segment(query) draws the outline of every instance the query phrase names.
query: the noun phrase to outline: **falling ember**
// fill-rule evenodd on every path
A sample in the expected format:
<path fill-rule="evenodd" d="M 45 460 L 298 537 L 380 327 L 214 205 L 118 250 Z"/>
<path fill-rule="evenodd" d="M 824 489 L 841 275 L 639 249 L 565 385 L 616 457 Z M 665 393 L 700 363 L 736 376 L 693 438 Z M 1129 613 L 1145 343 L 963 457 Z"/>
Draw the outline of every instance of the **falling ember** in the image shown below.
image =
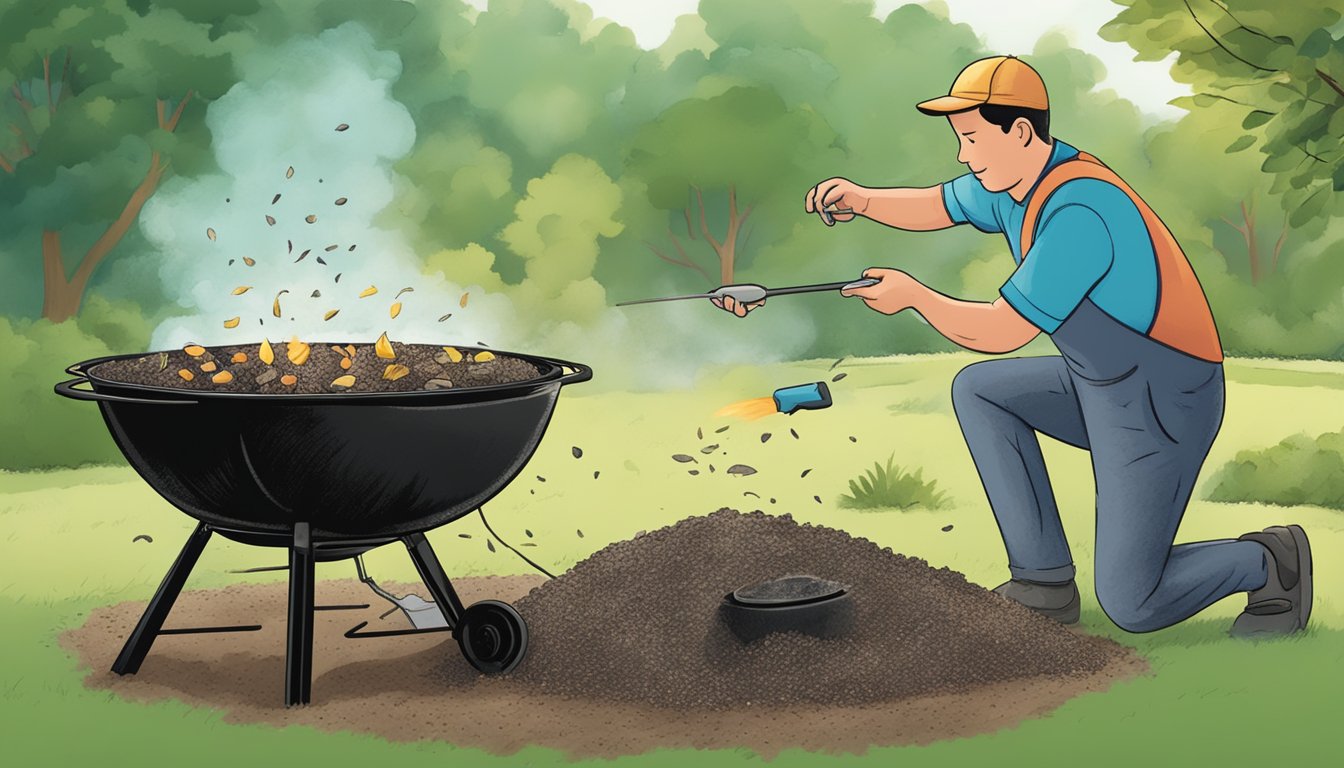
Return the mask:
<path fill-rule="evenodd" d="M 772 397 L 763 397 L 738 402 L 720 409 L 714 415 L 718 417 L 731 417 L 749 421 L 755 420 L 778 412 L 776 404 Z"/>
<path fill-rule="evenodd" d="M 365 289 L 359 294 L 359 298 L 365 298 L 373 295 L 377 293 L 377 287 L 372 285 Z"/>
<path fill-rule="evenodd" d="M 326 312 L 324 316 L 324 321 L 328 321 L 337 315 L 340 309 L 334 309 Z"/>
<path fill-rule="evenodd" d="M 273 313 L 274 317 L 278 318 L 282 317 L 282 314 L 280 302 L 280 296 L 290 292 L 286 289 L 280 291 L 276 296 L 273 302 Z"/>
<path fill-rule="evenodd" d="M 315 214 L 310 214 L 305 217 L 305 221 L 311 224 L 317 222 L 317 218 Z"/>
<path fill-rule="evenodd" d="M 375 344 L 375 351 L 378 357 L 384 359 L 395 359 L 395 353 L 385 331 L 379 338 Z"/>
<path fill-rule="evenodd" d="M 249 267 L 255 266 L 255 260 L 250 257 L 243 257 L 243 262 Z"/>
<path fill-rule="evenodd" d="M 291 165 L 287 170 L 285 175 L 286 179 L 292 178 L 294 174 L 294 169 Z"/>
<path fill-rule="evenodd" d="M 206 233 L 209 240 L 214 241 L 216 240 L 216 231 L 212 228 L 207 228 Z"/>
<path fill-rule="evenodd" d="M 401 311 L 402 307 L 402 302 L 394 302 L 390 308 L 390 317 L 393 319 L 397 318 Z"/>
<path fill-rule="evenodd" d="M 238 327 L 240 321 L 240 317 L 235 317 L 224 321 L 224 327 L 230 329 Z"/>
<path fill-rule="evenodd" d="M 271 365 L 274 360 L 273 348 L 265 338 L 259 348 L 258 357 L 265 365 Z"/>
<path fill-rule="evenodd" d="M 467 305 L 469 297 L 469 292 L 464 292 L 461 297 L 459 303 L 460 307 L 464 309 Z"/>
<path fill-rule="evenodd" d="M 239 286 L 232 291 L 232 295 L 236 296 L 241 295 L 245 293 L 251 289 L 251 286 L 243 285 L 244 286 Z"/>

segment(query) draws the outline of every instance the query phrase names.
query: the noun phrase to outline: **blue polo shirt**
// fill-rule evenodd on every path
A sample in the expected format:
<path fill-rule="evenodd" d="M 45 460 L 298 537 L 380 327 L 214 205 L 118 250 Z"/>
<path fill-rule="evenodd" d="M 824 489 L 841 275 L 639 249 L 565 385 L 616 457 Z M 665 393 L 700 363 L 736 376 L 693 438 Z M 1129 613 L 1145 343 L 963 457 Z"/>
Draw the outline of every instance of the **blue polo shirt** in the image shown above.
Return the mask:
<path fill-rule="evenodd" d="M 1158 300 L 1158 279 L 1155 251 L 1139 210 L 1122 190 L 1097 179 L 1077 179 L 1061 184 L 1040 211 L 1031 251 L 1025 260 L 1020 251 L 1021 227 L 1027 205 L 1040 179 L 1020 204 L 1006 192 L 991 193 L 970 173 L 942 184 L 942 198 L 953 223 L 969 223 L 985 233 L 1003 233 L 1017 267 L 999 293 L 1022 316 L 1046 333 L 1053 333 L 1084 299 L 1089 299 L 1106 314 L 1139 333 L 1147 333 L 1153 322 Z M 1056 139 L 1043 173 L 1078 154 L 1078 150 Z"/>

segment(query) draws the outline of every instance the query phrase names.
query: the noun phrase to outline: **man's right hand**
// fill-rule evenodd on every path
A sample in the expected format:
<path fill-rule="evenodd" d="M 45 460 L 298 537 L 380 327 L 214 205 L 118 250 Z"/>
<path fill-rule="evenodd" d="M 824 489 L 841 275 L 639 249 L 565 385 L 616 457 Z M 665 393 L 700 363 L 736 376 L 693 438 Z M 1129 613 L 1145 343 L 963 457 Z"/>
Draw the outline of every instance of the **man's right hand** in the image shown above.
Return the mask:
<path fill-rule="evenodd" d="M 841 177 L 834 177 L 821 182 L 809 190 L 805 197 L 805 210 L 809 213 L 816 213 L 827 226 L 833 226 L 835 221 L 846 222 L 867 211 L 870 200 L 867 188 Z M 836 209 L 851 209 L 853 213 L 836 214 L 832 210 L 823 215 L 823 210 L 832 206 Z"/>
<path fill-rule="evenodd" d="M 744 317 L 752 310 L 764 305 L 766 299 L 753 303 L 747 303 L 737 302 L 732 296 L 726 296 L 721 300 L 715 297 L 709 300 L 717 307 L 734 314 L 739 317 Z"/>

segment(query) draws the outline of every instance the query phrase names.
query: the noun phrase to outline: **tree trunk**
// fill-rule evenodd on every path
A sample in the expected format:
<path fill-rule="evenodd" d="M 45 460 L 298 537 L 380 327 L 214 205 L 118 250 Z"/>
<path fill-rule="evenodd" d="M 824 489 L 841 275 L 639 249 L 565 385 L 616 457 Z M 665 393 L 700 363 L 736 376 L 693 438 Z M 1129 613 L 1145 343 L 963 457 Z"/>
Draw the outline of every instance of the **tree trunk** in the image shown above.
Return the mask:
<path fill-rule="evenodd" d="M 752 206 L 748 206 L 740 212 L 738 211 L 735 185 L 729 185 L 729 219 L 727 232 L 723 241 L 716 240 L 709 231 L 703 197 L 700 188 L 695 189 L 700 212 L 701 233 L 713 249 L 719 260 L 721 285 L 730 285 L 734 282 L 737 241 L 743 224 L 752 213 Z"/>
<path fill-rule="evenodd" d="M 44 288 L 43 317 L 55 323 L 64 322 L 78 313 L 90 278 L 98 265 L 125 235 L 145 204 L 155 191 L 166 166 L 161 163 L 159 152 L 155 151 L 151 156 L 150 167 L 142 181 L 132 193 L 118 218 L 114 220 L 83 256 L 73 276 L 67 276 L 61 253 L 60 235 L 58 231 L 44 230 L 42 237 L 42 254 L 44 273 Z"/>

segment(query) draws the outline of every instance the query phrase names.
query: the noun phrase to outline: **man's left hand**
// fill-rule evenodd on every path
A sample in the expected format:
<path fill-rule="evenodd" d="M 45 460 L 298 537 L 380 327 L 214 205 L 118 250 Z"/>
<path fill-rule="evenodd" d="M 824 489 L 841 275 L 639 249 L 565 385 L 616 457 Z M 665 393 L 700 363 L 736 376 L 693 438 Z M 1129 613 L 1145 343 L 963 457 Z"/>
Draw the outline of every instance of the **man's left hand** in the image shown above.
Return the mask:
<path fill-rule="evenodd" d="M 861 297 L 869 307 L 884 314 L 892 315 L 914 306 L 915 300 L 924 286 L 913 277 L 901 270 L 875 267 L 863 271 L 864 278 L 876 278 L 881 281 L 875 285 L 856 289 L 842 290 L 842 295 Z"/>

